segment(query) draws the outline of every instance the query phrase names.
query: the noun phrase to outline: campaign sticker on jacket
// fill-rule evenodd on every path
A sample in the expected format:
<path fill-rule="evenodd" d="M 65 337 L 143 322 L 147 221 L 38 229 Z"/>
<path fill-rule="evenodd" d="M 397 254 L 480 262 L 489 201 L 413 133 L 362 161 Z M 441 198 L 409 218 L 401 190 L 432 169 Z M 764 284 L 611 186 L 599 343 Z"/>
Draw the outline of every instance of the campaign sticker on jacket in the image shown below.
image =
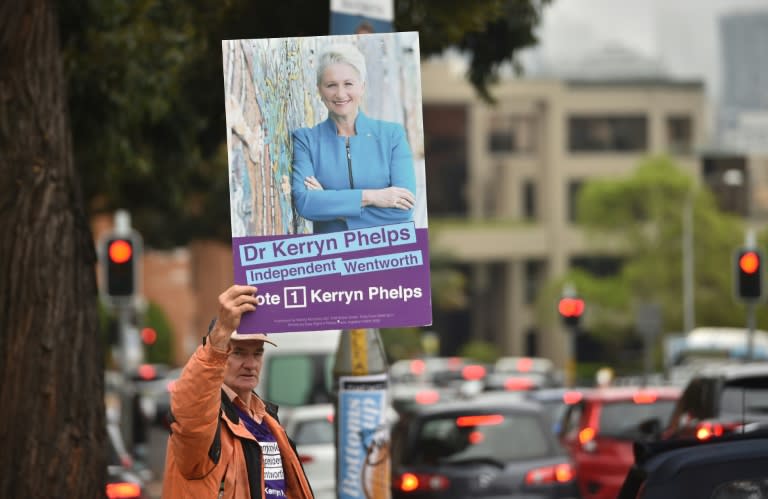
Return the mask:
<path fill-rule="evenodd" d="M 258 310 L 244 315 L 239 330 L 244 333 L 417 326 L 432 324 L 418 32 L 261 39 L 229 40 L 222 41 L 224 74 L 234 282 L 258 286 Z"/>

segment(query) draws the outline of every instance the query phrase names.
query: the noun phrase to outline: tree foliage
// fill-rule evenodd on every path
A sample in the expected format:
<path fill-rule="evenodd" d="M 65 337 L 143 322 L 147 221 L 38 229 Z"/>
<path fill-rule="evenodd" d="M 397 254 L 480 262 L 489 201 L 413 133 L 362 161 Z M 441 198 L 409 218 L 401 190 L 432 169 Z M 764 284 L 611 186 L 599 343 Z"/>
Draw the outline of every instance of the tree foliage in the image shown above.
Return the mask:
<path fill-rule="evenodd" d="M 284 0 L 280 2 L 254 2 L 250 0 L 141 0 L 133 2 L 106 0 L 85 2 L 62 0 L 60 9 L 63 43 L 66 55 L 76 163 L 83 176 L 87 204 L 92 213 L 123 208 L 131 211 L 133 222 L 151 247 L 172 247 L 196 238 L 216 238 L 227 242 L 230 237 L 221 43 L 225 39 L 328 35 L 329 23 L 329 1 Z M 480 95 L 489 98 L 488 87 L 502 62 L 513 63 L 517 50 L 535 43 L 534 31 L 544 6 L 552 0 L 395 0 L 396 31 L 420 31 L 420 50 L 425 58 L 453 46 L 468 53 L 471 62 L 468 76 Z"/>
<path fill-rule="evenodd" d="M 637 307 L 644 303 L 653 302 L 662 305 L 664 331 L 683 331 L 682 285 L 683 253 L 683 211 L 688 195 L 693 203 L 694 288 L 696 325 L 717 326 L 741 326 L 746 323 L 744 307 L 732 298 L 733 252 L 744 240 L 744 226 L 737 218 L 719 211 L 712 194 L 704 187 L 695 185 L 694 180 L 668 157 L 653 157 L 643 161 L 631 176 L 618 179 L 596 179 L 585 184 L 578 201 L 579 223 L 586 229 L 597 246 L 608 245 L 620 241 L 624 263 L 618 276 L 597 277 L 576 268 L 548 286 L 541 294 L 536 315 L 551 322 L 556 316 L 554 304 L 565 281 L 572 283 L 587 303 L 585 325 L 590 332 L 607 340 L 620 341 L 634 332 Z M 764 324 L 768 318 L 764 312 L 759 312 L 759 321 Z"/>

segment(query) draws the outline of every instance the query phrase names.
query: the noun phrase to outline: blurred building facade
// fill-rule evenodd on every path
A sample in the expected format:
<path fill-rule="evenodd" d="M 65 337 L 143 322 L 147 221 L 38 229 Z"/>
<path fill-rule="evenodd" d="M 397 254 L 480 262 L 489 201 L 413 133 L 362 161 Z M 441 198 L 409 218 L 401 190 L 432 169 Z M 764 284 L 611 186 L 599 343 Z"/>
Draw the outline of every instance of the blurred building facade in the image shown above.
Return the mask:
<path fill-rule="evenodd" d="M 723 89 L 718 118 L 719 147 L 745 153 L 768 153 L 768 49 L 768 8 L 750 10 L 742 10 L 723 16 L 719 22 Z"/>
<path fill-rule="evenodd" d="M 621 255 L 619 248 L 592 244 L 576 224 L 576 199 L 583 183 L 591 178 L 629 175 L 646 155 L 668 152 L 690 175 L 700 176 L 698 150 L 704 142 L 706 102 L 703 84 L 698 81 L 676 81 L 659 76 L 620 78 L 605 75 L 587 80 L 540 80 L 510 79 L 491 88 L 496 105 L 481 102 L 460 71 L 453 71 L 447 61 L 433 61 L 422 64 L 422 81 L 431 253 L 451 261 L 468 276 L 470 300 L 467 322 L 453 321 L 455 331 L 440 331 L 443 342 L 476 339 L 494 342 L 505 354 L 544 355 L 563 367 L 569 356 L 570 341 L 559 325 L 545 328 L 538 327 L 533 308 L 540 288 L 548 279 L 562 276 L 569 267 L 581 267 L 605 276 L 619 271 Z"/>

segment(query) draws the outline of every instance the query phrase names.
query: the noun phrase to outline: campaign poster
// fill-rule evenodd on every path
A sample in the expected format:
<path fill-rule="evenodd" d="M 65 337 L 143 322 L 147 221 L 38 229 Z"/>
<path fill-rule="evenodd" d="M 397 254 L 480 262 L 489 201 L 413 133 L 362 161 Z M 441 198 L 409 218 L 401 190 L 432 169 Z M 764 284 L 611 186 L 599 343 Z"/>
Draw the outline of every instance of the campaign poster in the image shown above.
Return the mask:
<path fill-rule="evenodd" d="M 432 323 L 420 73 L 419 37 L 417 32 L 405 32 L 222 41 L 223 58 L 234 283 L 258 286 L 258 309 L 242 317 L 240 332 L 280 332 L 360 328 L 384 328 L 428 325 Z"/>
<path fill-rule="evenodd" d="M 389 497 L 390 471 L 390 447 L 389 428 L 387 420 L 388 401 L 386 396 L 387 374 L 378 375 L 339 377 L 339 406 L 337 437 L 337 446 L 341 459 L 338 460 L 337 492 L 339 499 L 359 499 Z"/>

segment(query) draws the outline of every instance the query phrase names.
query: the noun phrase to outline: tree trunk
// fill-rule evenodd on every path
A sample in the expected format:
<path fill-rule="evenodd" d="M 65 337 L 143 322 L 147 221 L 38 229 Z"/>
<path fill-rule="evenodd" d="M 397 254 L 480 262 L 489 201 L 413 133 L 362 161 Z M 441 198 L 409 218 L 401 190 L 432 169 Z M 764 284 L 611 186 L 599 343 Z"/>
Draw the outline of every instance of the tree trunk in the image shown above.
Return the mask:
<path fill-rule="evenodd" d="M 0 230 L 0 443 L 0 498 L 104 497 L 106 439 L 104 402 L 103 355 L 98 332 L 95 250 L 73 164 L 71 140 L 66 101 L 66 88 L 54 0 L 0 0 Z"/>

